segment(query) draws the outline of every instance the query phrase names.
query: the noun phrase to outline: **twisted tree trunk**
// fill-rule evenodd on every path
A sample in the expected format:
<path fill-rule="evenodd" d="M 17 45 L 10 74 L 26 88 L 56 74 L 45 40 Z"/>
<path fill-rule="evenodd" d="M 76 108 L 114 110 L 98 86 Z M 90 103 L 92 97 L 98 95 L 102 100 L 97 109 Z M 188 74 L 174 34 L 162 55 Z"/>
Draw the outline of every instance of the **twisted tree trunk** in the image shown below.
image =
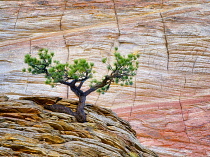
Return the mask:
<path fill-rule="evenodd" d="M 72 115 L 76 117 L 74 118 L 76 118 L 78 122 L 86 122 L 86 115 L 84 111 L 85 104 L 86 100 L 86 96 L 89 95 L 85 93 L 81 90 L 81 86 L 82 86 L 84 82 L 87 78 L 85 80 L 81 81 L 80 82 L 79 86 L 76 86 L 76 83 L 79 81 L 75 80 L 74 80 L 71 82 L 70 83 L 65 81 L 60 81 L 60 83 L 64 84 L 70 87 L 70 88 L 79 99 L 79 101 L 76 111 L 77 112 L 73 112 Z"/>
<path fill-rule="evenodd" d="M 87 121 L 86 119 L 86 115 L 84 111 L 85 104 L 86 100 L 86 95 L 83 95 L 79 97 L 79 101 L 76 111 L 77 112 L 73 112 L 70 108 L 63 105 L 56 104 L 50 105 L 43 104 L 45 105 L 43 105 L 44 107 L 45 108 L 49 110 L 57 112 L 66 113 L 74 116 L 78 122 L 79 122 L 83 123 Z"/>
<path fill-rule="evenodd" d="M 104 80 L 102 82 L 97 84 L 86 91 L 84 93 L 81 89 L 81 88 L 83 84 L 88 78 L 89 77 L 84 78 L 84 79 L 79 81 L 77 80 L 76 79 L 71 82 L 63 81 L 59 81 L 59 82 L 68 86 L 69 86 L 72 91 L 79 99 L 79 102 L 77 107 L 76 112 L 71 111 L 71 109 L 63 109 L 62 112 L 67 113 L 67 112 L 74 116 L 78 120 L 76 121 L 81 122 L 83 123 L 87 121 L 85 112 L 84 111 L 85 104 L 87 95 L 88 95 L 93 92 L 102 87 L 103 87 L 108 84 L 109 85 L 110 85 L 113 79 L 113 76 L 106 76 Z M 77 87 L 76 84 L 77 82 L 81 82 L 80 83 Z"/>
<path fill-rule="evenodd" d="M 75 117 L 76 118 L 78 122 L 86 122 L 87 120 L 86 119 L 86 115 L 84 111 L 85 104 L 86 100 L 86 95 L 83 95 L 79 97 L 79 102 L 76 110 Z"/>

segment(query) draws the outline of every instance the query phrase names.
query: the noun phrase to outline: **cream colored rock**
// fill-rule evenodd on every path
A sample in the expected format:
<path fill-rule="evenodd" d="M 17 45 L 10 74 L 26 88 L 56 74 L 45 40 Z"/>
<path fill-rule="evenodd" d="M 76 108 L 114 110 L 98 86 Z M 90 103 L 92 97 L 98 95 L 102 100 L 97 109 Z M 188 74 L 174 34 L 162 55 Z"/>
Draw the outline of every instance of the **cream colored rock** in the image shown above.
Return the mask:
<path fill-rule="evenodd" d="M 137 53 L 141 53 L 140 63 L 140 67 L 135 78 L 135 84 L 131 87 L 120 87 L 113 85 L 108 93 L 101 95 L 94 93 L 87 98 L 90 103 L 114 109 L 122 117 L 130 121 L 137 132 L 140 141 L 145 143 L 145 145 L 152 146 L 156 145 L 155 150 L 161 150 L 160 155 L 173 156 L 172 154 L 177 153 L 181 156 L 208 156 L 209 148 L 209 139 L 207 134 L 209 129 L 208 121 L 209 117 L 209 105 L 210 80 L 209 75 L 210 71 L 209 26 L 209 14 L 210 7 L 209 0 L 163 0 L 155 1 L 137 0 L 133 1 L 127 0 L 107 0 L 103 1 L 97 0 L 78 0 L 72 1 L 58 0 L 53 2 L 49 1 L 26 0 L 24 1 L 0 1 L 0 76 L 0 92 L 12 98 L 18 98 L 22 96 L 31 95 L 60 96 L 64 98 L 76 98 L 68 88 L 62 85 L 57 86 L 53 88 L 44 84 L 44 80 L 43 76 L 36 76 L 28 74 L 22 74 L 21 69 L 26 66 L 23 62 L 25 54 L 29 53 L 33 55 L 37 55 L 37 50 L 42 47 L 48 48 L 56 53 L 56 59 L 66 62 L 70 62 L 74 59 L 79 58 L 86 58 L 94 62 L 96 66 L 95 70 L 101 74 L 107 74 L 106 68 L 100 61 L 102 57 L 108 57 L 111 63 L 113 56 L 113 50 L 114 46 L 118 46 L 121 53 L 126 54 L 131 52 Z M 181 148 L 183 151 L 179 152 Z"/>

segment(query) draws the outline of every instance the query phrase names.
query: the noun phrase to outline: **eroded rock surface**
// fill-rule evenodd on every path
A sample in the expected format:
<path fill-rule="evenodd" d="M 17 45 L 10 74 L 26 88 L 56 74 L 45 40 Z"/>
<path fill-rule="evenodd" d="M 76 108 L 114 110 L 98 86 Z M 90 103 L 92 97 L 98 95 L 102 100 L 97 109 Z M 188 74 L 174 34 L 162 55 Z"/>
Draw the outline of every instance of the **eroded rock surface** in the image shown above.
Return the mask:
<path fill-rule="evenodd" d="M 0 156 L 43 156 L 60 157 L 64 156 L 81 157 L 98 157 L 96 156 L 105 157 L 130 157 L 131 155 L 149 157 L 153 157 L 157 156 L 154 152 L 146 148 L 139 143 L 135 135 L 135 131 L 131 127 L 128 122 L 120 118 L 114 113 L 111 110 L 91 105 L 87 105 L 85 109 L 87 116 L 88 123 L 78 123 L 73 116 L 63 113 L 54 112 L 43 109 L 43 105 L 51 105 L 55 101 L 55 97 L 22 97 L 21 100 L 6 100 L 5 97 L 1 97 L 0 108 Z M 64 99 L 57 103 L 74 109 L 77 103 L 73 100 Z"/>
<path fill-rule="evenodd" d="M 0 1 L 0 89 L 0 93 L 4 93 L 12 98 L 18 98 L 22 96 L 33 95 L 60 96 L 64 98 L 71 97 L 75 97 L 66 86 L 59 86 L 52 88 L 44 84 L 44 78 L 41 76 L 35 76 L 27 74 L 22 74 L 21 69 L 26 66 L 23 62 L 25 54 L 29 53 L 33 55 L 37 55 L 37 50 L 42 47 L 48 48 L 55 53 L 56 59 L 65 62 L 70 62 L 74 59 L 79 58 L 86 58 L 96 63 L 95 70 L 101 74 L 107 74 L 106 67 L 99 61 L 104 57 L 108 57 L 112 63 L 113 51 L 114 46 L 118 46 L 121 53 L 126 54 L 131 52 L 136 53 L 141 53 L 140 62 L 140 67 L 135 78 L 135 84 L 131 87 L 120 87 L 113 85 L 108 93 L 104 95 L 92 94 L 88 97 L 88 101 L 93 104 L 101 105 L 113 109 L 122 117 L 130 121 L 136 131 L 140 141 L 151 148 L 157 151 L 163 156 L 210 156 L 209 122 L 210 72 L 210 50 L 209 45 L 210 27 L 209 23 L 210 9 L 210 0 L 204 0 L 100 0 L 79 0 L 69 1 L 65 0 L 43 1 L 36 0 L 12 1 Z"/>

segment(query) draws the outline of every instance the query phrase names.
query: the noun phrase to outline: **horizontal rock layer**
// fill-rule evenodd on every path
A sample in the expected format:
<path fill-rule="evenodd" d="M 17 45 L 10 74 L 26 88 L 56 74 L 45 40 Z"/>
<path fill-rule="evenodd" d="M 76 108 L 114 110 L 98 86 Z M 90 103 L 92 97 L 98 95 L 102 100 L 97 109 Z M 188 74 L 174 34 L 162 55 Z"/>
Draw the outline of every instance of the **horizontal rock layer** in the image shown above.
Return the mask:
<path fill-rule="evenodd" d="M 113 56 L 113 50 L 115 46 L 119 46 L 119 51 L 124 54 L 133 53 L 141 53 L 140 62 L 140 67 L 135 78 L 135 84 L 130 87 L 120 87 L 113 85 L 108 93 L 104 95 L 92 94 L 87 98 L 90 103 L 108 107 L 115 110 L 121 116 L 130 121 L 136 131 L 140 141 L 157 151 L 163 156 L 209 156 L 209 109 L 210 55 L 209 41 L 210 29 L 209 23 L 210 7 L 209 0 L 184 0 L 180 1 L 176 0 L 152 0 L 154 1 L 138 0 L 133 1 L 125 0 L 107 0 L 103 1 L 97 0 L 82 0 L 68 1 L 64 0 L 48 1 L 27 0 L 25 1 L 1 1 L 0 4 L 0 70 L 0 75 L 1 93 L 13 98 L 30 95 L 48 95 L 76 98 L 67 87 L 61 85 L 53 88 L 43 84 L 44 80 L 43 76 L 35 76 L 28 74 L 22 74 L 21 69 L 26 66 L 23 62 L 25 54 L 29 53 L 33 55 L 37 55 L 37 50 L 42 47 L 48 48 L 55 53 L 56 59 L 65 62 L 72 62 L 73 59 L 80 58 L 86 58 L 91 61 L 95 62 L 95 70 L 101 74 L 107 74 L 106 67 L 99 61 L 104 57 L 108 57 L 110 62 L 112 62 Z"/>
<path fill-rule="evenodd" d="M 110 157 L 114 156 L 119 157 L 128 157 L 132 155 L 150 157 L 157 156 L 154 152 L 142 146 L 138 141 L 135 135 L 135 131 L 131 129 L 131 127 L 127 121 L 123 120 L 117 116 L 111 110 L 91 105 L 88 105 L 85 109 L 87 116 L 88 123 L 78 123 L 73 116 L 64 113 L 54 112 L 43 109 L 43 105 L 51 105 L 56 99 L 56 97 L 24 97 L 19 100 L 1 100 L 0 105 L 0 138 L 1 136 L 0 145 L 0 156 L 43 156 L 60 157 L 64 156 L 81 157 L 94 157 L 99 156 Z M 63 99 L 58 104 L 74 109 L 77 103 L 73 100 Z M 3 99 L 7 97 L 0 97 Z"/>

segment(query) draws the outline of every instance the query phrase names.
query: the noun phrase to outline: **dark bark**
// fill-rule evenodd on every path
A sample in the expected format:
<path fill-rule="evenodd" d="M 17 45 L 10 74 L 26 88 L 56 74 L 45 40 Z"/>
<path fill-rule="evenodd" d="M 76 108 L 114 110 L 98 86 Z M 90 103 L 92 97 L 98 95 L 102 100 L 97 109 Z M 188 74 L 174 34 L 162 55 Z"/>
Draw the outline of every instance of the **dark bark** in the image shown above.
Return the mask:
<path fill-rule="evenodd" d="M 86 78 L 82 80 L 74 80 L 70 82 L 64 81 L 60 81 L 60 83 L 64 84 L 70 87 L 70 88 L 79 99 L 79 102 L 77 107 L 76 112 L 73 112 L 68 109 L 64 108 L 61 109 L 59 108 L 61 111 L 62 112 L 67 113 L 73 115 L 74 115 L 78 122 L 82 122 L 82 123 L 87 121 L 85 112 L 84 111 L 85 104 L 86 100 L 86 96 L 98 89 L 104 87 L 106 85 L 111 84 L 112 80 L 113 80 L 113 76 L 106 76 L 104 80 L 100 83 L 99 83 L 93 87 L 92 87 L 85 92 L 82 91 L 81 88 L 83 84 L 86 80 L 88 78 Z M 80 83 L 77 87 L 76 84 L 77 82 L 81 82 Z M 57 107 L 59 107 L 58 105 Z"/>
<path fill-rule="evenodd" d="M 112 76 L 106 76 L 104 80 L 101 82 L 97 84 L 93 87 L 84 92 L 81 89 L 83 83 L 89 78 L 87 77 L 81 80 L 75 80 L 75 79 L 70 82 L 64 81 L 65 80 L 58 81 L 61 83 L 66 85 L 70 87 L 70 88 L 79 99 L 79 102 L 77 107 L 76 112 L 74 112 L 69 108 L 62 105 L 56 105 L 58 104 L 50 105 L 45 105 L 45 108 L 50 110 L 60 112 L 69 114 L 75 116 L 78 122 L 82 122 L 82 123 L 87 121 L 85 112 L 84 111 L 85 104 L 86 100 L 86 96 L 98 89 L 104 87 L 104 86 L 109 84 L 110 85 L 113 80 L 113 79 L 115 76 L 110 75 Z M 77 87 L 76 84 L 77 82 L 81 82 L 80 83 Z"/>
<path fill-rule="evenodd" d="M 86 119 L 86 115 L 84 111 L 85 104 L 86 100 L 86 96 L 84 95 L 79 97 L 79 102 L 77 107 L 76 112 L 73 112 L 70 108 L 63 105 L 56 104 L 50 105 L 44 105 L 44 108 L 52 111 L 63 113 L 65 113 L 75 116 L 76 120 L 79 122 L 83 123 L 87 121 Z"/>
<path fill-rule="evenodd" d="M 52 111 L 58 112 L 65 113 L 75 116 L 75 112 L 74 112 L 68 107 L 62 105 L 56 104 L 52 104 L 54 105 L 44 105 L 44 108 Z"/>
<path fill-rule="evenodd" d="M 77 81 L 75 80 L 71 81 L 73 82 L 60 81 L 60 83 L 64 84 L 70 87 L 70 88 L 74 93 L 77 97 L 81 97 L 79 96 L 83 94 L 83 91 L 79 89 L 82 87 L 78 88 L 76 85 Z"/>
<path fill-rule="evenodd" d="M 72 115 L 74 115 L 78 122 L 82 122 L 82 123 L 87 121 L 86 119 L 86 115 L 84 111 L 85 104 L 86 100 L 86 96 L 82 90 L 80 90 L 85 80 L 81 81 L 73 80 L 72 82 L 60 81 L 60 83 L 64 84 L 69 86 L 70 88 L 79 99 L 79 102 L 77 107 L 76 112 L 72 112 L 66 111 Z M 76 86 L 77 81 L 78 82 L 80 82 L 79 86 Z M 64 113 L 66 113 L 65 111 Z"/>
<path fill-rule="evenodd" d="M 87 120 L 86 119 L 86 115 L 84 111 L 85 104 L 86 100 L 86 96 L 84 95 L 83 95 L 79 97 L 79 101 L 75 115 L 75 119 L 76 118 L 78 122 L 86 122 Z"/>
<path fill-rule="evenodd" d="M 52 111 L 58 112 L 65 113 L 75 116 L 75 117 L 79 123 L 80 122 L 83 123 L 87 121 L 86 119 L 86 115 L 84 111 L 85 104 L 86 100 L 86 96 L 84 95 L 79 97 L 79 102 L 77 107 L 76 112 L 73 112 L 70 108 L 63 105 L 56 104 L 50 105 L 44 105 L 44 108 Z"/>
<path fill-rule="evenodd" d="M 104 80 L 102 82 L 97 84 L 89 89 L 85 92 L 84 93 L 86 96 L 100 88 L 104 87 L 106 85 L 111 84 L 112 80 L 113 82 L 113 77 L 111 76 L 106 76 Z"/>

